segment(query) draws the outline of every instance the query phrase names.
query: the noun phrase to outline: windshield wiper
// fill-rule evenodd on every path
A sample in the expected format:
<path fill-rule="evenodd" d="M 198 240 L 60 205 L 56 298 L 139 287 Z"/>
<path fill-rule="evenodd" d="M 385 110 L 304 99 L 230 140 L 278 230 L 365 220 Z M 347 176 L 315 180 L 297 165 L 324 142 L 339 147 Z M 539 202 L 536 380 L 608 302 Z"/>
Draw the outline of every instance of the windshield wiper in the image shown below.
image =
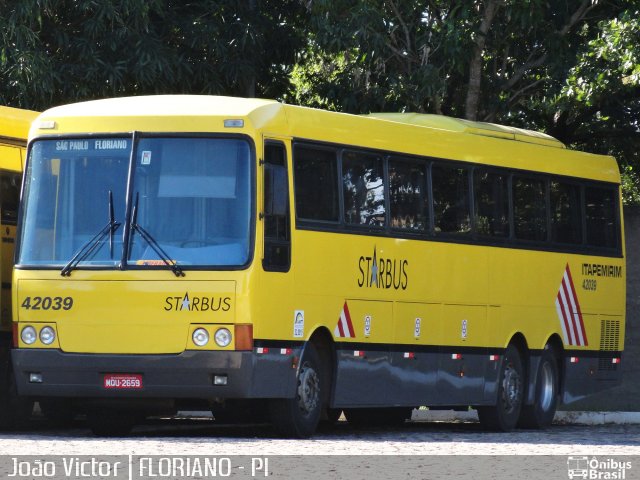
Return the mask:
<path fill-rule="evenodd" d="M 109 234 L 110 257 L 113 258 L 113 236 L 115 232 L 119 227 L 121 223 L 115 221 L 113 202 L 113 195 L 110 189 L 108 193 L 109 213 L 109 221 L 96 235 L 84 244 L 66 265 L 62 268 L 61 273 L 62 276 L 70 276 L 71 272 L 76 268 L 79 263 L 91 255 L 96 252 L 105 236 Z"/>
<path fill-rule="evenodd" d="M 131 228 L 133 232 L 138 232 L 142 238 L 143 238 L 159 257 L 172 271 L 176 277 L 184 277 L 185 274 L 181 267 L 178 265 L 176 260 L 172 260 L 171 258 L 162 248 L 149 232 L 137 223 L 137 217 L 139 198 L 139 194 L 137 191 L 131 218 Z M 132 244 L 132 240 L 131 238 L 130 244 Z"/>

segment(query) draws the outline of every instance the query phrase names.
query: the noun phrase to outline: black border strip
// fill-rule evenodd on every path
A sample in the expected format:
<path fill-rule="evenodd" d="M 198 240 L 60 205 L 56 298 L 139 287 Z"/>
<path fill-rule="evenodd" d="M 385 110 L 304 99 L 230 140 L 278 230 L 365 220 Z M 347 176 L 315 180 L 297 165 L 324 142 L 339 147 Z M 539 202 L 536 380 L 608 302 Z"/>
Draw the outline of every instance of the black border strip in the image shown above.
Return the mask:
<path fill-rule="evenodd" d="M 544 181 L 547 190 L 550 181 L 554 179 L 580 186 L 582 192 L 588 187 L 610 188 L 614 190 L 617 201 L 615 205 L 615 217 L 617 243 L 615 247 L 601 247 L 586 245 L 586 230 L 583 231 L 583 244 L 566 244 L 550 241 L 551 231 L 547 228 L 546 241 L 529 241 L 512 238 L 488 237 L 475 234 L 472 220 L 472 231 L 468 234 L 433 233 L 433 201 L 428 201 L 429 230 L 419 232 L 403 231 L 386 226 L 374 228 L 349 224 L 344 221 L 342 198 L 339 199 L 340 217 L 338 221 L 321 221 L 302 219 L 295 215 L 295 229 L 300 230 L 359 235 L 374 237 L 409 239 L 434 242 L 497 247 L 521 250 L 543 251 L 615 258 L 623 258 L 620 201 L 620 185 L 616 183 L 571 176 L 480 163 L 403 153 L 299 138 L 293 138 L 292 143 L 292 169 L 294 181 L 293 188 L 295 200 L 295 151 L 297 146 L 327 150 L 334 150 L 336 154 L 338 173 L 338 193 L 341 198 L 342 186 L 340 179 L 342 152 L 352 150 L 381 155 L 385 158 L 385 166 L 390 158 L 399 158 L 423 162 L 427 168 L 427 193 L 429 200 L 432 196 L 431 167 L 434 161 L 454 166 L 458 165 L 469 170 L 471 176 L 475 168 L 482 168 L 506 174 L 509 178 L 509 195 L 510 207 L 512 203 L 511 179 L 513 175 L 538 178 Z M 510 208 L 510 231 L 513 230 L 512 208 Z M 584 211 L 582 211 L 583 227 L 586 220 Z M 473 211 L 471 215 L 473 221 Z"/>

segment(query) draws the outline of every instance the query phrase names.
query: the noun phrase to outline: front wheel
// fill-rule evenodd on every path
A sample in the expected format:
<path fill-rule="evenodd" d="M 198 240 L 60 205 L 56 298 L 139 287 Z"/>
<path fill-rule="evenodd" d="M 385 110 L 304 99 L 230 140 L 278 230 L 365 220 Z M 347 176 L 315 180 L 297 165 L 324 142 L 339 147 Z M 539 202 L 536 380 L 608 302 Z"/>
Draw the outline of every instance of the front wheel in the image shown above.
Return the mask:
<path fill-rule="evenodd" d="M 270 404 L 270 417 L 274 426 L 283 436 L 295 438 L 308 438 L 315 432 L 321 416 L 323 405 L 322 406 L 323 391 L 326 387 L 326 381 L 322 374 L 323 370 L 318 353 L 313 344 L 309 343 L 305 348 L 298 371 L 296 392 L 294 398 L 272 400 Z"/>
<path fill-rule="evenodd" d="M 478 413 L 479 419 L 483 427 L 490 430 L 509 431 L 513 429 L 518 421 L 522 407 L 524 395 L 524 377 L 521 357 L 517 348 L 513 345 L 509 345 L 506 350 L 502 361 L 499 379 L 497 401 L 495 406 L 483 407 L 478 407 Z"/>
<path fill-rule="evenodd" d="M 556 411 L 558 401 L 559 383 L 558 366 L 555 355 L 553 350 L 549 348 L 544 348 L 536 376 L 535 387 L 535 394 L 534 403 L 523 407 L 519 422 L 519 427 L 539 429 L 549 426 L 552 422 Z"/>

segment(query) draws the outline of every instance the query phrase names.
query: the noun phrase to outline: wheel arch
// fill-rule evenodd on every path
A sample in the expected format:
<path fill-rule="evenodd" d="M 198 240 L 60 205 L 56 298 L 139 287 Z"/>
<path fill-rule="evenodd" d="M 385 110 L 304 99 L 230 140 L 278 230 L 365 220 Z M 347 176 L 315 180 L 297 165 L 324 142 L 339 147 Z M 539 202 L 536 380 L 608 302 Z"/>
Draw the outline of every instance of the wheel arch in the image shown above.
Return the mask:
<path fill-rule="evenodd" d="M 323 403 L 328 406 L 333 395 L 337 362 L 334 343 L 332 335 L 326 327 L 318 327 L 312 334 L 306 343 L 312 343 L 318 352 L 323 368 L 323 373 L 328 380 L 329 388 L 324 391 L 323 398 Z"/>
<path fill-rule="evenodd" d="M 555 358 L 557 363 L 558 381 L 558 393 L 562 399 L 564 392 L 564 381 L 566 372 L 565 372 L 563 359 L 564 357 L 564 344 L 562 340 L 558 334 L 554 332 L 554 334 L 550 336 L 545 345 L 545 348 L 550 348 L 553 350 Z"/>

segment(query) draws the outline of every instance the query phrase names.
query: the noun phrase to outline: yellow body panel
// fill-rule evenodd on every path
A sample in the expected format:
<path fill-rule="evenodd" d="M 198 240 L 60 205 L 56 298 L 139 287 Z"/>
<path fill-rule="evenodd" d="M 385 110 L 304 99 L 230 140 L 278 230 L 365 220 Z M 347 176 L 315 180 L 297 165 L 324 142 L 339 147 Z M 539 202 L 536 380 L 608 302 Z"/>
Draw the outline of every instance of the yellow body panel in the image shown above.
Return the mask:
<path fill-rule="evenodd" d="M 515 334 L 523 335 L 530 349 L 542 349 L 551 336 L 563 337 L 555 303 L 566 266 L 570 267 L 585 320 L 588 345 L 572 349 L 598 350 L 601 318 L 620 319 L 624 332 L 625 259 L 431 241 L 399 239 L 291 228 L 291 268 L 287 273 L 263 271 L 262 170 L 258 164 L 255 188 L 257 205 L 253 264 L 240 271 L 187 271 L 187 277 L 175 279 L 169 270 L 140 271 L 136 270 L 74 271 L 71 278 L 64 278 L 56 271 L 15 270 L 15 317 L 20 323 L 55 322 L 63 351 L 103 353 L 176 353 L 186 349 L 195 325 L 252 323 L 254 339 L 293 341 L 306 340 L 319 329 L 324 329 L 338 342 L 504 348 Z M 427 122 L 354 116 L 285 105 L 272 101 L 208 97 L 168 96 L 99 101 L 54 108 L 42 114 L 32 127 L 31 137 L 130 132 L 204 132 L 248 135 L 255 145 L 257 161 L 262 158 L 263 139 L 273 137 L 285 142 L 289 157 L 289 186 L 293 185 L 290 139 L 294 138 L 534 171 L 618 183 L 621 178 L 613 158 L 568 150 L 551 137 L 521 131 L 444 121 L 435 127 Z M 167 312 L 163 308 L 168 297 L 178 302 L 184 294 L 231 298 L 229 310 L 205 315 L 201 312 Z M 27 296 L 74 296 L 73 310 L 40 312 L 20 307 Z M 621 276 L 597 278 L 597 291 L 582 288 L 583 281 L 595 278 L 582 272 L 584 263 L 620 267 Z M 355 336 L 346 338 L 335 333 L 346 302 Z M 374 256 L 384 269 L 372 283 L 371 260 Z M 243 120 L 243 127 L 224 128 L 224 120 Z M 294 335 L 297 319 L 301 320 L 302 335 Z M 288 203 L 296 205 L 292 186 Z M 622 336 L 617 349 L 624 348 Z"/>

